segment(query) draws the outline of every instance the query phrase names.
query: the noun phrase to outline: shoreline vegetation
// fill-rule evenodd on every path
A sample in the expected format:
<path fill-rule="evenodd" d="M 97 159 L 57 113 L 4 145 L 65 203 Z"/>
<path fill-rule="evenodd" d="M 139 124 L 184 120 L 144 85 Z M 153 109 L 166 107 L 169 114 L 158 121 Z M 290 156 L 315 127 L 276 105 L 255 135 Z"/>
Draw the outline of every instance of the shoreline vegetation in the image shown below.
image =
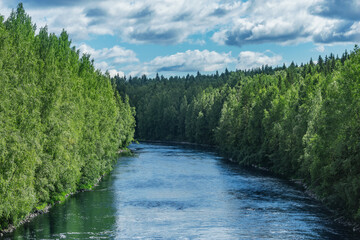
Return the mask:
<path fill-rule="evenodd" d="M 335 213 L 335 221 L 353 227 L 353 231 L 360 231 L 360 50 L 357 45 L 349 54 L 346 50 L 341 57 L 332 55 L 299 65 L 292 62 L 289 66 L 274 67 L 264 66 L 256 69 L 219 73 L 214 74 L 166 78 L 157 74 L 155 78 L 141 77 L 111 77 L 96 70 L 89 54 L 80 56 L 80 52 L 73 47 L 65 30 L 59 36 L 49 34 L 45 26 L 35 35 L 36 28 L 20 3 L 6 20 L 0 15 L 0 136 L 0 233 L 49 210 L 49 206 L 63 201 L 73 193 L 86 189 L 90 189 L 106 174 L 110 172 L 117 159 L 117 154 L 130 154 L 125 148 L 134 138 L 141 139 L 215 146 L 223 156 L 241 165 L 255 167 L 293 180 Z"/>
<path fill-rule="evenodd" d="M 288 66 L 274 67 L 264 66 L 256 69 L 219 73 L 204 76 L 198 72 L 196 76 L 190 75 L 182 77 L 167 77 L 156 75 L 155 79 L 145 76 L 128 78 L 117 76 L 111 78 L 121 96 L 129 96 L 129 102 L 136 110 L 136 124 L 135 138 L 156 141 L 188 142 L 216 146 L 222 155 L 244 166 L 255 166 L 261 169 L 267 169 L 273 173 L 291 179 L 303 186 L 309 194 L 314 196 L 335 213 L 335 220 L 351 226 L 359 232 L 360 214 L 360 90 L 360 48 L 356 45 L 350 53 L 346 51 L 340 56 L 320 56 L 315 63 L 311 58 L 309 62 L 298 65 L 293 62 Z"/>
<path fill-rule="evenodd" d="M 70 197 L 81 192 L 90 191 L 92 191 L 94 187 L 98 186 L 100 182 L 108 173 L 101 176 L 95 181 L 94 185 L 84 189 L 78 189 L 77 191 L 68 193 L 64 195 L 63 196 L 60 200 L 51 204 L 46 204 L 46 203 L 41 206 L 36 207 L 34 211 L 30 213 L 24 218 L 16 225 L 9 225 L 7 228 L 0 231 L 0 237 L 1 237 L 6 234 L 13 232 L 18 227 L 28 222 L 29 222 L 36 217 L 42 214 L 48 213 L 52 207 L 56 206 L 54 205 L 62 204 Z M 127 156 L 132 156 L 132 152 L 129 148 L 125 148 L 123 149 L 119 149 L 117 158 L 119 158 Z"/>
<path fill-rule="evenodd" d="M 70 195 L 85 189 L 90 189 L 106 174 L 110 172 L 117 159 L 117 153 L 126 154 L 127 150 L 118 150 L 126 148 L 133 139 L 135 122 L 134 111 L 126 97 L 122 98 L 111 83 L 110 76 L 95 69 L 94 64 L 89 55 L 80 56 L 80 52 L 72 47 L 67 33 L 63 30 L 59 36 L 49 34 L 46 27 L 41 28 L 36 35 L 36 26 L 31 22 L 31 18 L 26 13 L 21 3 L 6 20 L 0 15 L 0 175 L 0 232 L 11 229 L 41 213 L 48 211 L 50 206 L 63 201 Z"/>
<path fill-rule="evenodd" d="M 71 192 L 64 195 L 63 196 L 60 200 L 51 204 L 46 204 L 46 203 L 41 206 L 36 207 L 36 208 L 37 209 L 30 213 L 24 218 L 16 225 L 11 225 L 6 228 L 7 229 L 0 230 L 0 237 L 1 237 L 6 234 L 9 233 L 13 232 L 18 227 L 28 222 L 29 222 L 36 217 L 42 214 L 48 213 L 53 206 L 64 203 L 68 198 L 78 193 L 86 191 L 92 191 L 94 187 L 98 186 L 99 182 L 110 172 L 101 176 L 95 181 L 94 185 L 89 187 L 90 188 L 79 189 L 75 192 Z M 119 158 L 127 156 L 132 156 L 133 154 L 131 150 L 127 148 L 123 148 L 118 150 L 118 154 L 117 158 Z"/>
<path fill-rule="evenodd" d="M 322 203 L 324 207 L 327 207 L 327 209 L 333 216 L 333 220 L 339 224 L 347 227 L 351 227 L 353 231 L 360 232 L 360 223 L 355 221 L 351 220 L 345 216 L 340 214 L 327 206 L 321 198 L 305 183 L 304 179 L 292 179 L 280 174 L 280 176 L 270 169 L 253 164 L 249 166 L 243 165 L 243 166 L 269 173 L 274 174 L 274 176 L 284 178 L 301 188 L 306 195 L 315 200 Z M 205 144 L 200 144 L 192 142 L 178 141 L 151 140 L 146 140 L 140 139 L 139 142 L 151 143 L 162 144 L 174 144 L 185 145 L 205 147 L 209 148 L 216 147 L 218 146 Z M 239 163 L 231 158 L 224 158 L 233 163 Z M 219 153 L 219 149 L 214 150 Z"/>
<path fill-rule="evenodd" d="M 310 187 L 305 183 L 304 179 L 299 179 L 289 178 L 283 175 L 276 174 L 275 172 L 268 168 L 263 167 L 253 164 L 249 166 L 243 166 L 248 167 L 273 174 L 277 177 L 285 178 L 290 182 L 296 185 L 302 189 L 306 195 L 315 200 L 322 203 L 324 207 L 327 207 L 327 209 L 332 215 L 334 221 L 342 225 L 347 227 L 351 227 L 353 231 L 360 232 L 360 225 L 358 222 L 350 220 L 344 216 L 326 206 L 326 205 Z M 185 145 L 205 147 L 209 148 L 213 148 L 213 147 L 217 148 L 217 146 L 213 145 L 204 144 L 200 144 L 192 142 L 178 141 L 151 140 L 146 140 L 142 139 L 138 142 L 150 143 L 163 144 L 174 144 Z M 224 158 L 233 163 L 239 163 L 231 158 Z M 219 148 L 214 151 L 219 152 Z"/>
<path fill-rule="evenodd" d="M 305 183 L 304 179 L 293 179 L 286 177 L 287 176 L 277 174 L 273 171 L 270 169 L 253 164 L 245 167 L 248 167 L 266 172 L 273 174 L 278 177 L 281 177 L 286 179 L 297 186 L 302 188 L 305 194 L 311 198 L 319 202 L 321 202 L 326 208 L 326 203 L 323 202 L 309 186 Z M 360 224 L 357 222 L 349 220 L 349 219 L 333 210 L 327 207 L 327 210 L 332 213 L 333 217 L 333 220 L 339 224 L 340 224 L 347 227 L 352 227 L 353 231 L 360 232 Z M 154 140 L 138 140 L 140 141 L 138 142 L 168 144 L 166 143 L 175 144 L 186 145 L 206 147 L 217 147 L 214 145 L 200 144 L 189 142 L 168 141 Z M 238 162 L 231 158 L 225 158 L 229 161 L 235 163 L 239 163 Z M 218 148 L 215 152 L 219 152 Z"/>

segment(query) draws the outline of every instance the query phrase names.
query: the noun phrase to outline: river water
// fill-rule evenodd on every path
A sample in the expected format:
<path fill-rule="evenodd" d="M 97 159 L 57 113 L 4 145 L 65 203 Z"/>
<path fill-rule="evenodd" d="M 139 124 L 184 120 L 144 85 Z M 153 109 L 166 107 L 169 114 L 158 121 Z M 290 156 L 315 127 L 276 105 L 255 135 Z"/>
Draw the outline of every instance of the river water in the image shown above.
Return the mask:
<path fill-rule="evenodd" d="M 38 216 L 4 238 L 13 239 L 208 239 L 360 239 L 360 235 L 347 228 L 334 223 L 329 212 L 318 203 L 307 196 L 296 186 L 285 180 L 277 178 L 261 171 L 244 169 L 223 159 L 209 150 L 179 145 L 143 144 L 136 144 L 129 147 L 136 153 L 134 157 L 124 157 L 119 160 L 112 173 L 105 177 L 93 191 L 79 193 L 67 199 L 63 204 L 53 207 L 49 213 Z"/>

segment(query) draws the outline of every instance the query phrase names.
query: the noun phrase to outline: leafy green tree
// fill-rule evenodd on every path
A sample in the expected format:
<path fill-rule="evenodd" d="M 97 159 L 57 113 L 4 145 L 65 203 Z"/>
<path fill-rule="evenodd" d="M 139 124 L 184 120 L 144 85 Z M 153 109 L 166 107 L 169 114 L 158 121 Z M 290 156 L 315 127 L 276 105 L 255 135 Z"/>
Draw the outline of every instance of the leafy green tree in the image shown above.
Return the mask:
<path fill-rule="evenodd" d="M 68 35 L 64 30 L 58 38 L 55 34 L 49 34 L 46 26 L 40 29 L 37 36 L 30 17 L 26 13 L 21 3 L 6 21 L 0 16 L 0 174 L 0 229 L 4 229 L 11 224 L 15 225 L 29 213 L 41 206 L 61 200 L 68 193 L 84 188 L 90 188 L 98 178 L 110 170 L 119 148 L 124 148 L 132 141 L 134 132 L 134 112 L 127 99 L 123 100 L 114 89 L 109 78 L 94 69 L 93 62 L 87 54 L 79 59 L 79 52 L 72 48 Z"/>
<path fill-rule="evenodd" d="M 140 139 L 155 140 L 176 140 L 215 145 L 226 156 L 243 165 L 252 165 L 264 167 L 289 178 L 302 179 L 325 202 L 350 218 L 360 221 L 359 198 L 360 175 L 359 156 L 359 122 L 359 97 L 360 55 L 359 48 L 355 47 L 354 51 L 349 54 L 345 52 L 340 59 L 331 54 L 324 58 L 320 56 L 316 65 L 311 58 L 309 63 L 298 65 L 292 62 L 289 67 L 284 66 L 273 68 L 265 65 L 260 68 L 230 72 L 226 70 L 223 74 L 203 75 L 198 72 L 196 76 L 174 77 L 134 78 L 130 81 L 113 79 L 121 83 L 120 94 L 129 96 L 129 102 L 136 110 L 136 137 Z"/>

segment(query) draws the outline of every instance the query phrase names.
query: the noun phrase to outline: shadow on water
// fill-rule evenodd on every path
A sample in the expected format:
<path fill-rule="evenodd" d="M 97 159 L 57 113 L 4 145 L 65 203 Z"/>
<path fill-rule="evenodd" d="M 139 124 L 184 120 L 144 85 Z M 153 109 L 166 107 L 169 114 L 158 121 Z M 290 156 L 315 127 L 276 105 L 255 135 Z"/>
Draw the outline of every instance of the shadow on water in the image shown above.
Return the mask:
<path fill-rule="evenodd" d="M 112 176 L 106 176 L 96 188 L 94 191 L 81 192 L 66 199 L 64 203 L 55 206 L 47 213 L 36 217 L 30 222 L 24 224 L 10 234 L 5 236 L 5 238 L 14 239 L 60 239 L 65 238 L 70 239 L 107 238 L 115 237 L 112 230 L 114 228 L 116 218 L 113 213 L 116 211 L 115 207 L 112 203 L 113 194 L 107 189 L 111 188 Z"/>
<path fill-rule="evenodd" d="M 170 201 L 169 200 L 165 201 L 134 201 L 128 202 L 124 205 L 126 206 L 127 205 L 138 207 L 147 208 L 159 208 L 160 211 L 161 209 L 162 208 L 172 208 L 178 210 L 183 210 L 189 208 L 196 207 L 196 205 L 192 202 L 171 201 Z"/>
<path fill-rule="evenodd" d="M 52 208 L 49 213 L 39 216 L 20 227 L 14 232 L 5 237 L 11 239 L 87 239 L 91 238 L 102 239 L 243 239 L 360 239 L 360 235 L 347 228 L 334 223 L 331 214 L 316 201 L 307 196 L 300 188 L 286 180 L 277 178 L 266 172 L 244 168 L 218 157 L 212 148 L 200 146 L 155 143 L 146 143 L 131 146 L 135 156 L 121 158 L 110 175 L 106 176 L 94 191 L 80 193 L 67 199 L 65 203 Z"/>

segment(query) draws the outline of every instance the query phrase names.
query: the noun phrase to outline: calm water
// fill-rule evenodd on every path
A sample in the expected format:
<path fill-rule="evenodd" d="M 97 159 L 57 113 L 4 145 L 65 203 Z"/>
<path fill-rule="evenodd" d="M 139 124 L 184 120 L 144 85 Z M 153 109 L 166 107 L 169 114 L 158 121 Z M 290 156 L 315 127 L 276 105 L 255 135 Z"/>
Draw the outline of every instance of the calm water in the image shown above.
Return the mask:
<path fill-rule="evenodd" d="M 112 173 L 104 179 L 94 191 L 80 193 L 67 199 L 65 203 L 52 208 L 49 213 L 37 217 L 6 237 L 13 239 L 149 239 L 360 239 L 360 235 L 353 233 L 350 229 L 334 224 L 328 212 L 316 202 L 310 199 L 300 190 L 285 180 L 278 179 L 262 172 L 246 170 L 224 160 L 212 152 L 181 146 L 172 146 L 149 144 L 140 144 L 130 146 L 137 154 L 133 157 L 121 158 Z"/>

